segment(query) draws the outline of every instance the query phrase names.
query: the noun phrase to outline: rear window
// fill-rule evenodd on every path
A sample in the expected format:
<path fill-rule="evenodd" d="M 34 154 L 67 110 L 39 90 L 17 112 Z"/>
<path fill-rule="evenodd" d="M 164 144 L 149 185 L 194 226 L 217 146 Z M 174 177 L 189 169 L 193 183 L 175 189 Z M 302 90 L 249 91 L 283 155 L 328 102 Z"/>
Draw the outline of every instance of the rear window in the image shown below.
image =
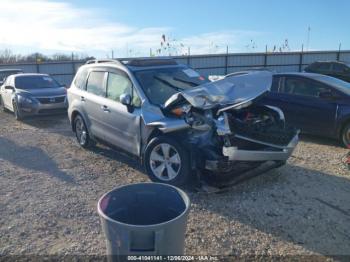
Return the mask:
<path fill-rule="evenodd" d="M 317 68 L 319 70 L 330 70 L 330 63 L 318 63 Z"/>
<path fill-rule="evenodd" d="M 59 83 L 51 77 L 49 76 L 36 76 L 30 75 L 32 76 L 17 76 L 15 79 L 15 87 L 19 89 L 33 89 L 52 88 L 56 88 L 60 87 Z"/>
<path fill-rule="evenodd" d="M 316 75 L 318 76 L 313 76 L 313 79 L 326 84 L 332 86 L 343 93 L 350 95 L 350 83 L 344 81 L 337 78 L 327 76 L 323 75 Z"/>

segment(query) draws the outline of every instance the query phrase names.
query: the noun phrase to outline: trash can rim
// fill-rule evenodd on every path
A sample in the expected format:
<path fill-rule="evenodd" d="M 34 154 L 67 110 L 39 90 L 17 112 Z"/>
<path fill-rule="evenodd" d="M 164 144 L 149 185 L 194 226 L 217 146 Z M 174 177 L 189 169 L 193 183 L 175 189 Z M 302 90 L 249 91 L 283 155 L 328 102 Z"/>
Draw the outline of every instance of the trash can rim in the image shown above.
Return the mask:
<path fill-rule="evenodd" d="M 130 227 L 148 228 L 152 228 L 152 227 L 164 225 L 170 223 L 175 220 L 182 216 L 188 212 L 190 207 L 190 200 L 187 194 L 181 189 L 171 185 L 162 183 L 148 182 L 142 182 L 140 183 L 136 183 L 123 185 L 116 187 L 102 195 L 99 199 L 97 204 L 98 214 L 104 218 L 104 219 L 114 223 L 117 223 L 121 225 Z M 155 224 L 145 225 L 137 225 L 125 223 L 113 219 L 106 215 L 100 208 L 100 203 L 104 197 L 115 190 L 116 190 L 123 187 L 137 185 L 148 185 L 146 184 L 153 185 L 157 185 L 166 186 L 174 189 L 180 194 L 183 199 L 185 203 L 185 210 L 174 218 L 165 222 Z"/>

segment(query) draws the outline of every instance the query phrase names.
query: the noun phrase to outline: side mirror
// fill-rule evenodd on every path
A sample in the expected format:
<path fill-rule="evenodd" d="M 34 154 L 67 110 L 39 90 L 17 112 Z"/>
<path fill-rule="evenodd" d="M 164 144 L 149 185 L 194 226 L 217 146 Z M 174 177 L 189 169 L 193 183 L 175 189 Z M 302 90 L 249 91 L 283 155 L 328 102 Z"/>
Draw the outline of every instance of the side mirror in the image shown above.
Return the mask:
<path fill-rule="evenodd" d="M 131 95 L 129 94 L 124 94 L 120 95 L 120 101 L 123 105 L 130 106 L 131 104 Z"/>
<path fill-rule="evenodd" d="M 319 97 L 325 99 L 330 99 L 335 97 L 331 91 L 323 91 L 319 93 Z"/>
<path fill-rule="evenodd" d="M 10 86 L 5 86 L 5 89 L 8 90 L 14 91 L 14 87 Z"/>

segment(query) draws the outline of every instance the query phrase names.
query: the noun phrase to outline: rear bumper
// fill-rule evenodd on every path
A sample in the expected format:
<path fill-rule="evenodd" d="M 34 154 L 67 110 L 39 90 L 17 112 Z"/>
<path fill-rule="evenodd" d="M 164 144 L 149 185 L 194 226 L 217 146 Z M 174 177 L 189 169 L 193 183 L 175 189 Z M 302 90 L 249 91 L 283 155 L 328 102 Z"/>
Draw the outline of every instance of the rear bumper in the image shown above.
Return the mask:
<path fill-rule="evenodd" d="M 242 150 L 235 147 L 223 147 L 222 152 L 224 157 L 219 160 L 206 160 L 205 169 L 213 171 L 220 171 L 228 169 L 230 166 L 234 166 L 236 163 L 241 161 L 246 162 L 252 162 L 252 164 L 258 162 L 265 162 L 269 161 L 280 162 L 284 162 L 290 157 L 299 141 L 298 135 L 296 135 L 287 146 L 282 148 L 271 148 L 264 150 Z"/>

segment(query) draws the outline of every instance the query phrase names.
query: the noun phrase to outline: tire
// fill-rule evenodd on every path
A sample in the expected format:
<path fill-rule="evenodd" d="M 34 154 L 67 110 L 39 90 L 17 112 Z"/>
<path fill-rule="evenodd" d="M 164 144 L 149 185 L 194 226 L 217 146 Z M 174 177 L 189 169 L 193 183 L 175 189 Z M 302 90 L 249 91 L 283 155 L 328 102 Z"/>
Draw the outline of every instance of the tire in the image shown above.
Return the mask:
<path fill-rule="evenodd" d="M 349 148 L 350 148 L 350 122 L 346 124 L 345 124 L 344 128 L 342 130 L 341 136 L 341 140 L 343 144 L 344 147 Z"/>
<path fill-rule="evenodd" d="M 6 109 L 3 101 L 1 95 L 0 97 L 0 111 L 5 112 L 8 110 Z"/>
<path fill-rule="evenodd" d="M 13 110 L 15 118 L 15 119 L 19 121 L 23 119 L 23 116 L 18 108 L 17 104 L 14 100 L 13 102 Z"/>
<path fill-rule="evenodd" d="M 85 122 L 81 116 L 82 115 L 77 115 L 74 119 L 74 130 L 76 137 L 77 141 L 81 147 L 86 148 L 92 147 L 94 144 L 94 143 L 89 134 Z"/>
<path fill-rule="evenodd" d="M 178 143 L 174 140 L 170 138 L 165 136 L 160 136 L 152 139 L 147 146 L 145 152 L 144 157 L 144 161 L 146 170 L 149 177 L 152 181 L 157 182 L 169 184 L 177 186 L 185 185 L 188 181 L 190 177 L 191 173 L 190 156 L 188 152 Z"/>

